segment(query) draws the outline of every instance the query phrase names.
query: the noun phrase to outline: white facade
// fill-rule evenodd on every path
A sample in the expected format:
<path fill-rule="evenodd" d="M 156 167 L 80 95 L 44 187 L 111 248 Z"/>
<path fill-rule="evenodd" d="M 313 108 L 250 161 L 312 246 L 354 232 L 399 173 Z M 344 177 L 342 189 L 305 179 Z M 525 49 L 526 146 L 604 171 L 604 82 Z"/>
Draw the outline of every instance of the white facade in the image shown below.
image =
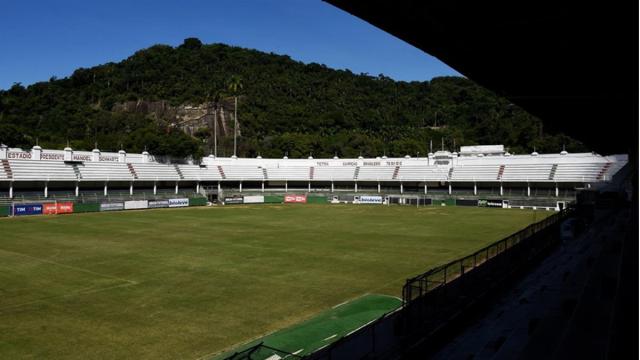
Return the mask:
<path fill-rule="evenodd" d="M 5 147 L 0 149 L 0 182 L 33 181 L 132 181 L 194 181 L 198 182 L 217 181 L 284 181 L 331 182 L 335 181 L 364 182 L 435 182 L 496 183 L 509 182 L 532 183 L 593 183 L 609 181 L 614 174 L 628 162 L 628 155 L 603 156 L 593 153 L 570 154 L 565 152 L 554 154 L 508 155 L 502 145 L 483 146 L 461 147 L 461 154 L 439 151 L 426 157 L 377 158 L 313 159 L 216 158 L 211 156 L 202 159 L 202 165 L 170 165 L 158 163 L 149 153 L 131 154 L 121 151 L 117 153 L 103 153 L 96 149 L 92 151 L 50 150 L 35 147 L 30 151 Z"/>

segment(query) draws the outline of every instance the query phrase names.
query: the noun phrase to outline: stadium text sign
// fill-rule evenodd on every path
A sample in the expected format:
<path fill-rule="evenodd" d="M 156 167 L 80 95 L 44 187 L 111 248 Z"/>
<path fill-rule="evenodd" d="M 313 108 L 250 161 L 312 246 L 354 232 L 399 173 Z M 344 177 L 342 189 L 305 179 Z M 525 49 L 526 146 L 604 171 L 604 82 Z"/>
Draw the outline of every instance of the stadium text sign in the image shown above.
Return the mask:
<path fill-rule="evenodd" d="M 169 199 L 168 202 L 168 207 L 188 207 L 189 205 L 189 199 L 187 198 L 179 198 L 175 199 Z"/>
<path fill-rule="evenodd" d="M 306 195 L 285 195 L 284 200 L 285 203 L 305 203 L 307 202 L 307 198 Z"/>
<path fill-rule="evenodd" d="M 14 205 L 13 209 L 13 213 L 15 216 L 28 215 L 37 215 L 42 214 L 43 210 L 43 208 L 42 204 L 21 204 L 19 205 Z"/>

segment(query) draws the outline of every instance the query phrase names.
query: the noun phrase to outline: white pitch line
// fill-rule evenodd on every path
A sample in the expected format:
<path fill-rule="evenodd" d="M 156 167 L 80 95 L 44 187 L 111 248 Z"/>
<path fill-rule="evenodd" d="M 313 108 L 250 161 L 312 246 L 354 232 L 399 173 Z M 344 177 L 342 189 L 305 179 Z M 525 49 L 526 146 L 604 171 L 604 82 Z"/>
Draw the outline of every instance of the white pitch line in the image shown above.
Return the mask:
<path fill-rule="evenodd" d="M 293 351 L 293 355 L 296 355 L 302 352 L 304 349 L 300 349 L 294 352 Z"/>
<path fill-rule="evenodd" d="M 0 249 L 0 251 L 20 256 L 33 259 L 38 261 L 55 265 L 63 267 L 77 271 L 83 272 L 102 277 L 114 279 L 129 283 L 135 286 L 138 282 L 131 280 L 111 275 L 96 272 L 86 269 L 64 264 L 46 259 L 44 259 L 29 255 L 4 249 Z"/>
<path fill-rule="evenodd" d="M 378 318 L 375 319 L 370 321 L 357 328 L 358 329 L 353 330 L 345 335 L 346 336 L 348 336 L 356 332 L 372 323 L 378 320 Z"/>
<path fill-rule="evenodd" d="M 334 334 L 322 340 L 325 341 L 326 341 L 333 338 L 337 336 L 337 334 Z"/>

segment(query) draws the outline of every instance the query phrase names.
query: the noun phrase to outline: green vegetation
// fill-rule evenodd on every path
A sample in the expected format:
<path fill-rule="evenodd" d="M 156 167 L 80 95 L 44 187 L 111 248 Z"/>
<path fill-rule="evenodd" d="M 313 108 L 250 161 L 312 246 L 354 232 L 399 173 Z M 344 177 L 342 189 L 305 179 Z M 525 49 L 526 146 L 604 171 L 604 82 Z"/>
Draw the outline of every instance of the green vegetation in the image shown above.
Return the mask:
<path fill-rule="evenodd" d="M 565 143 L 568 151 L 584 150 L 580 143 L 560 134 L 545 134 L 540 121 L 503 99 L 464 78 L 445 77 L 423 82 L 395 81 L 383 75 L 354 74 L 348 70 L 334 70 L 318 63 L 304 64 L 284 56 L 220 44 L 204 45 L 197 39 L 188 39 L 178 47 L 158 45 L 139 51 L 122 62 L 78 69 L 68 78 L 51 80 L 24 87 L 19 84 L 0 92 L 0 141 L 11 146 L 31 147 L 38 139 L 41 146 L 61 149 L 70 139 L 72 147 L 81 150 L 91 150 L 96 140 L 102 150 L 118 150 L 121 143 L 128 152 L 141 152 L 145 147 L 154 155 L 200 156 L 208 152 L 211 144 L 204 141 L 211 135 L 204 131 L 191 138 L 173 127 L 170 120 L 142 113 L 114 111 L 114 105 L 130 101 L 167 101 L 171 105 L 210 103 L 211 108 L 218 108 L 220 100 L 238 98 L 238 114 L 242 136 L 238 138 L 238 155 L 280 157 L 286 152 L 292 157 L 327 157 L 336 154 L 343 157 L 387 155 L 397 156 L 427 154 L 431 138 L 435 148 L 440 148 L 440 139 L 444 138 L 448 149 L 454 145 L 504 144 L 517 153 L 530 152 L 534 146 L 541 152 L 558 152 Z M 229 156 L 233 153 L 233 135 L 220 140 L 219 154 Z"/>
<path fill-rule="evenodd" d="M 469 253 L 541 219 L 548 213 L 519 210 L 446 207 L 429 207 L 318 205 L 260 205 L 207 208 L 169 209 L 0 219 L 0 359 L 31 358 L 83 359 L 92 358 L 149 358 L 158 359 L 195 358 L 231 349 L 261 336 L 298 323 L 347 300 L 369 293 L 399 296 L 405 279 L 437 265 Z"/>

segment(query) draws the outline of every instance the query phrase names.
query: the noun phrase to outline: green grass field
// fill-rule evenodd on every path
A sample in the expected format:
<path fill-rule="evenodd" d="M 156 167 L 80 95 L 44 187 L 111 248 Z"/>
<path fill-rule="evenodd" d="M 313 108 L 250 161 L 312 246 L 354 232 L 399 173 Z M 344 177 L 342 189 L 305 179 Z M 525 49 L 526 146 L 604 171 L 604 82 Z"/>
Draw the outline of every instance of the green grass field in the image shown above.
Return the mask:
<path fill-rule="evenodd" d="M 339 304 L 367 293 L 400 296 L 404 280 L 429 268 L 469 253 L 543 218 L 549 213 L 537 211 L 450 207 L 311 205 L 252 206 L 176 209 L 29 217 L 0 219 L 0 359 L 37 358 L 90 359 L 152 358 L 157 359 L 189 359 L 208 358 L 255 340 L 264 335 L 307 321 Z"/>

